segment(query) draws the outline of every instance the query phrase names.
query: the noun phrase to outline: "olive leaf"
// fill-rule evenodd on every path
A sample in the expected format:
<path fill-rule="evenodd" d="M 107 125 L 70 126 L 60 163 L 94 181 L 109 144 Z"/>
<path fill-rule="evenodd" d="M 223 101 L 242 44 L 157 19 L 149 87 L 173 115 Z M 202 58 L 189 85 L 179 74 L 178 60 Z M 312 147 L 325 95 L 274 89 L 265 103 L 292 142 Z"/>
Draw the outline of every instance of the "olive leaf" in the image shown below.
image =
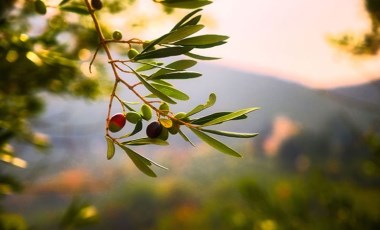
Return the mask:
<path fill-rule="evenodd" d="M 185 38 L 199 31 L 204 28 L 204 25 L 189 25 L 187 26 L 181 27 L 171 32 L 161 40 L 158 44 L 166 44 L 174 42 Z"/>
<path fill-rule="evenodd" d="M 193 119 L 191 123 L 197 125 L 202 125 L 210 121 L 215 119 L 232 113 L 233 112 L 218 112 L 200 118 L 194 119 Z M 241 115 L 241 116 L 231 119 L 233 120 L 237 120 L 246 119 L 247 117 L 247 115 Z"/>
<path fill-rule="evenodd" d="M 195 114 L 200 112 L 214 105 L 216 101 L 216 94 L 212 93 L 209 96 L 209 97 L 208 101 L 204 104 L 196 106 L 195 108 L 190 111 L 191 112 L 186 113 L 185 117 L 188 117 Z"/>
<path fill-rule="evenodd" d="M 221 123 L 241 116 L 251 112 L 259 109 L 259 107 L 252 107 L 254 108 L 249 108 L 236 111 L 231 113 L 214 119 L 202 125 L 203 126 L 209 126 Z"/>
<path fill-rule="evenodd" d="M 221 58 L 216 57 L 212 57 L 204 56 L 192 53 L 188 52 L 190 53 L 183 54 L 185 55 L 192 58 L 200 60 L 217 60 Z"/>
<path fill-rule="evenodd" d="M 185 25 L 185 24 L 192 16 L 201 11 L 203 10 L 201 9 L 197 9 L 193 11 L 186 15 L 175 25 L 171 31 L 173 31 L 180 27 Z"/>
<path fill-rule="evenodd" d="M 169 145 L 169 143 L 167 141 L 159 139 L 160 138 L 139 138 L 141 139 L 129 140 L 131 141 L 122 142 L 123 145 L 146 145 L 150 144 L 161 145 L 166 146 L 164 145 Z"/>
<path fill-rule="evenodd" d="M 154 78 L 159 75 L 180 70 L 185 70 L 192 67 L 197 64 L 197 62 L 193 60 L 185 59 L 183 60 L 179 60 L 169 64 L 170 65 L 165 66 L 165 68 L 162 68 L 155 73 L 150 76 L 150 78 Z"/>
<path fill-rule="evenodd" d="M 120 137 L 120 139 L 129 137 L 134 135 L 141 131 L 143 127 L 143 124 L 141 120 L 139 121 L 135 124 L 134 130 L 130 133 L 124 135 Z"/>
<path fill-rule="evenodd" d="M 168 96 L 175 99 L 179 100 L 183 100 L 185 101 L 190 99 L 190 97 L 186 94 L 182 92 L 177 89 L 170 86 L 165 85 L 157 83 L 151 83 L 151 85 L 159 90 Z"/>
<path fill-rule="evenodd" d="M 139 54 L 133 58 L 134 61 L 146 59 L 164 58 L 166 57 L 175 56 L 187 53 L 193 49 L 194 48 L 190 46 L 188 47 L 175 46 L 177 47 L 171 47 L 163 48 L 155 50 L 144 52 L 143 52 Z"/>
<path fill-rule="evenodd" d="M 241 155 L 237 152 L 221 142 L 209 136 L 203 132 L 199 130 L 194 128 L 190 128 L 191 131 L 203 141 L 212 147 L 223 153 L 233 156 L 237 157 L 241 157 Z"/>
<path fill-rule="evenodd" d="M 112 159 L 115 153 L 115 148 L 114 143 L 112 139 L 110 137 L 106 136 L 105 139 L 106 137 L 107 145 L 107 158 L 108 160 Z"/>
<path fill-rule="evenodd" d="M 183 139 L 187 142 L 191 144 L 193 146 L 195 146 L 192 142 L 180 128 L 178 131 L 178 132 Z"/>
<path fill-rule="evenodd" d="M 192 46 L 204 46 L 212 44 L 220 44 L 229 38 L 228 36 L 207 34 L 209 35 L 203 35 L 187 38 L 184 39 L 176 42 L 174 43 L 175 45 Z"/>
<path fill-rule="evenodd" d="M 149 77 L 148 76 L 148 80 L 153 79 L 167 79 L 165 80 L 172 79 L 188 79 L 200 77 L 203 74 L 201 74 L 197 72 L 184 71 L 181 71 L 177 72 L 173 72 L 165 73 L 160 75 L 156 75 Z"/>
<path fill-rule="evenodd" d="M 174 1 L 164 0 L 165 1 L 161 1 L 157 2 L 160 3 L 164 5 L 165 6 L 173 8 L 174 8 L 193 9 L 205 6 L 212 3 L 212 1 L 200 1 L 192 0 L 194 1 L 184 0 L 178 0 Z"/>
<path fill-rule="evenodd" d="M 250 138 L 254 137 L 258 135 L 258 133 L 243 133 L 233 132 L 225 131 L 215 130 L 203 129 L 199 129 L 201 130 L 205 132 L 206 132 L 218 135 L 230 137 L 241 138 Z"/>

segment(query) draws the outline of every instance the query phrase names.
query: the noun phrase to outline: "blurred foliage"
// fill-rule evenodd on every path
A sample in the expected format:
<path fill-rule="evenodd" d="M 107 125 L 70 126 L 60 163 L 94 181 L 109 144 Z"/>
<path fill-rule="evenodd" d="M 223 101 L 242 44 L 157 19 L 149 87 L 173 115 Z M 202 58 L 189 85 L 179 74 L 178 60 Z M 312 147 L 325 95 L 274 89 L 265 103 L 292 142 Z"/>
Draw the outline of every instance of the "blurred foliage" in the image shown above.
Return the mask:
<path fill-rule="evenodd" d="M 380 0 L 363 0 L 364 4 L 365 4 L 365 8 L 368 14 L 370 22 L 370 30 L 359 37 L 355 35 L 351 34 L 346 34 L 339 36 L 330 37 L 330 41 L 337 46 L 355 55 L 376 55 L 380 48 L 380 36 L 379 32 L 380 24 Z"/>

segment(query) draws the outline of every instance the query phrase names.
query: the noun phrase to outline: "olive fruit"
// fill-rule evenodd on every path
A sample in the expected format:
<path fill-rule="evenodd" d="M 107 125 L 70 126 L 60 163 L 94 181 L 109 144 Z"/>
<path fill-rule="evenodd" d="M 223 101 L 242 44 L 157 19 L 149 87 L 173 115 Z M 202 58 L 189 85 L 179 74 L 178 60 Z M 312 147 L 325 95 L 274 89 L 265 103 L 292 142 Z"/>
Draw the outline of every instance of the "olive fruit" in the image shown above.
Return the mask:
<path fill-rule="evenodd" d="M 180 112 L 176 114 L 175 117 L 176 118 L 185 122 L 190 121 L 190 118 L 188 117 L 186 117 L 186 113 L 184 112 Z"/>
<path fill-rule="evenodd" d="M 109 121 L 108 126 L 109 130 L 112 132 L 117 132 L 121 130 L 124 126 L 126 122 L 126 118 L 124 114 L 122 113 L 116 113 L 118 114 L 114 114 Z"/>
<path fill-rule="evenodd" d="M 128 52 L 128 56 L 131 60 L 132 59 L 140 53 L 136 50 L 137 49 L 131 48 Z"/>
<path fill-rule="evenodd" d="M 140 112 L 141 110 L 141 114 L 143 119 L 148 121 L 149 120 L 152 118 L 152 111 L 151 109 L 147 104 L 143 104 L 141 107 Z"/>
<path fill-rule="evenodd" d="M 103 2 L 100 0 L 91 0 L 91 5 L 93 9 L 98 10 L 102 9 L 103 5 Z"/>
<path fill-rule="evenodd" d="M 151 123 L 147 126 L 146 131 L 146 133 L 149 138 L 155 138 L 159 137 L 159 136 L 161 133 L 163 129 L 163 126 L 157 121 L 155 121 Z"/>
<path fill-rule="evenodd" d="M 113 37 L 113 39 L 117 40 L 121 40 L 122 39 L 122 35 L 121 31 L 117 30 L 115 30 L 112 35 Z"/>
<path fill-rule="evenodd" d="M 131 123 L 135 124 L 139 122 L 139 120 L 140 122 L 142 118 L 140 114 L 136 112 L 131 111 L 131 112 L 126 113 L 126 120 L 130 122 Z"/>
<path fill-rule="evenodd" d="M 167 140 L 169 136 L 169 133 L 167 128 L 163 127 L 162 126 L 162 130 L 161 132 L 157 138 L 161 139 L 162 140 Z"/>
<path fill-rule="evenodd" d="M 45 15 L 47 11 L 45 3 L 41 0 L 38 0 L 34 2 L 35 10 L 38 14 Z"/>
<path fill-rule="evenodd" d="M 162 102 L 159 107 L 159 109 L 162 113 L 166 115 L 167 114 L 169 113 L 169 109 L 170 109 L 168 104 L 166 102 Z"/>

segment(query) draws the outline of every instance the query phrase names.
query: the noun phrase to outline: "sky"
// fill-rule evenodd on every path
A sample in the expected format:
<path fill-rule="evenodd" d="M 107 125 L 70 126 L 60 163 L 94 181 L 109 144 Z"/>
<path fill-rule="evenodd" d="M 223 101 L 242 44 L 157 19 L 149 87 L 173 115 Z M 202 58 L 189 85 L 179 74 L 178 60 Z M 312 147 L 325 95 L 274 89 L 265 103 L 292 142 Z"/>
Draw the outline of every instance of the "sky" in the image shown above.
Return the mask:
<path fill-rule="evenodd" d="M 357 58 L 334 47 L 328 42 L 327 37 L 333 35 L 339 35 L 349 32 L 359 35 L 368 29 L 369 23 L 362 0 L 238 0 L 234 1 L 228 0 L 215 0 L 213 4 L 205 7 L 204 13 L 210 15 L 215 22 L 210 31 L 214 33 L 225 34 L 230 36 L 228 44 L 217 48 L 211 53 L 224 58 L 216 63 L 221 64 L 246 71 L 271 75 L 299 83 L 314 88 L 329 88 L 363 83 L 380 76 L 380 57 Z"/>

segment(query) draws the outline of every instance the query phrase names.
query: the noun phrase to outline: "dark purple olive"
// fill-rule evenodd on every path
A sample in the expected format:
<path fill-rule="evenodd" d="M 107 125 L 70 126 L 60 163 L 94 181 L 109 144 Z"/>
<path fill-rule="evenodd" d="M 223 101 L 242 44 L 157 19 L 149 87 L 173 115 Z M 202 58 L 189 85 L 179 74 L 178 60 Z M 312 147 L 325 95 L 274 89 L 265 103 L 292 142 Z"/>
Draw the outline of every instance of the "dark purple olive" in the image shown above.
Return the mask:
<path fill-rule="evenodd" d="M 149 138 L 155 138 L 159 137 L 159 136 L 161 133 L 163 128 L 161 124 L 157 121 L 155 121 L 151 123 L 147 126 L 146 131 L 146 133 Z"/>
<path fill-rule="evenodd" d="M 93 9 L 98 10 L 102 9 L 103 5 L 102 1 L 100 0 L 91 0 L 91 5 Z"/>

